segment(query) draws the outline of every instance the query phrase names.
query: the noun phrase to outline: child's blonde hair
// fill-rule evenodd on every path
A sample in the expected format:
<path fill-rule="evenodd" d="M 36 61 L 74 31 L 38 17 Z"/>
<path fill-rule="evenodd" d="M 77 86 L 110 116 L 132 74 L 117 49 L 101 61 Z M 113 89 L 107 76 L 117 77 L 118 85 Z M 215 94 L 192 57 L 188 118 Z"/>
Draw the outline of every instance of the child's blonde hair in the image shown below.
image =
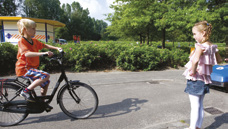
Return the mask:
<path fill-rule="evenodd" d="M 36 27 L 36 23 L 32 20 L 28 19 L 22 19 L 17 22 L 18 30 L 20 35 L 24 36 L 24 31 L 22 31 L 26 28 L 32 27 Z"/>
<path fill-rule="evenodd" d="M 203 43 L 207 41 L 209 41 L 211 34 L 212 29 L 212 25 L 206 21 L 203 21 L 196 23 L 193 28 L 195 28 L 200 32 L 206 31 L 205 32 L 205 39 L 201 42 Z"/>

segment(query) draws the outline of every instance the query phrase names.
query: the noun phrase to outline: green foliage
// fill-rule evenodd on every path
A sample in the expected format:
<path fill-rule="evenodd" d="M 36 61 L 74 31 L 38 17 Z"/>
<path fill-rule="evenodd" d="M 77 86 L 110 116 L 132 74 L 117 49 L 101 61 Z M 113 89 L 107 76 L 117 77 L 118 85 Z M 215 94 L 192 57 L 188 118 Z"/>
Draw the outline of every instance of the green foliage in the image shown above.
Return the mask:
<path fill-rule="evenodd" d="M 83 9 L 79 2 L 73 2 L 70 4 L 60 4 L 59 0 L 4 0 L 0 2 L 0 16 L 10 16 L 21 15 L 25 17 L 40 18 L 44 19 L 57 20 L 67 25 L 63 28 L 57 29 L 55 33 L 57 38 L 63 38 L 68 40 L 72 40 L 73 35 L 80 35 L 82 40 L 88 41 L 89 40 L 105 40 L 130 39 L 136 41 L 140 41 L 140 43 L 145 43 L 149 44 L 150 41 L 162 41 L 162 47 L 165 48 L 165 41 L 168 40 L 177 42 L 189 41 L 193 41 L 191 29 L 196 22 L 206 20 L 212 24 L 213 28 L 211 37 L 211 41 L 216 42 L 225 42 L 228 34 L 228 22 L 227 9 L 228 7 L 227 0 L 117 0 L 110 6 L 115 12 L 107 15 L 107 20 L 111 22 L 110 26 L 102 20 L 97 20 L 89 16 L 89 9 Z"/>
<path fill-rule="evenodd" d="M 188 56 L 189 58 L 189 53 L 185 52 L 184 51 L 184 50 L 177 48 L 175 49 L 173 49 L 169 51 L 169 60 L 168 62 L 171 67 L 176 68 L 179 66 L 182 66 L 183 67 L 189 59 Z"/>
<path fill-rule="evenodd" d="M 117 59 L 117 66 L 123 69 L 124 70 L 129 70 L 133 71 L 138 70 L 146 70 L 144 71 L 153 70 L 159 69 L 159 64 L 163 63 L 162 62 L 162 58 L 160 56 L 160 51 L 155 48 L 146 46 L 138 47 L 140 46 L 135 46 L 133 47 L 128 49 L 120 53 L 120 54 Z"/>
<path fill-rule="evenodd" d="M 108 39 L 108 35 L 106 33 L 107 23 L 102 20 L 97 20 L 89 16 L 90 13 L 88 9 L 83 9 L 81 6 L 79 2 L 75 2 L 75 1 L 70 4 L 63 4 L 61 5 L 59 0 L 24 0 L 24 2 L 23 11 L 25 12 L 20 14 L 26 17 L 37 18 L 55 20 L 59 21 L 67 25 L 65 27 L 56 29 L 55 34 L 56 34 L 56 38 L 62 38 L 68 40 L 73 40 L 73 35 L 80 35 L 82 40 L 93 40 Z"/>
<path fill-rule="evenodd" d="M 118 42 L 108 41 L 103 41 L 97 42 L 91 41 L 89 42 L 81 42 L 81 44 L 68 43 L 64 45 L 58 46 L 63 48 L 66 53 L 65 58 L 66 69 L 67 68 L 74 71 L 84 71 L 91 70 L 106 69 L 118 67 L 119 69 L 135 71 L 140 70 L 148 71 L 151 70 L 157 70 L 162 69 L 169 66 L 176 68 L 179 66 L 183 66 L 187 61 L 188 59 L 189 49 L 188 51 L 176 48 L 173 50 L 165 49 L 161 49 L 157 48 L 157 45 L 150 46 L 146 45 L 141 45 L 136 43 L 119 41 Z M 47 61 L 46 63 L 44 59 L 45 65 L 41 62 L 41 66 L 45 66 L 45 70 L 50 70 L 53 68 L 57 68 L 53 65 L 47 65 Z"/>
<path fill-rule="evenodd" d="M 10 43 L 0 43 L 0 75 L 4 75 L 14 73 L 15 69 L 15 64 L 17 60 L 16 58 L 17 54 L 17 46 L 15 46 Z"/>
<path fill-rule="evenodd" d="M 18 6 L 19 8 L 19 2 L 20 4 L 21 0 L 17 1 L 17 2 L 16 4 L 16 0 L 1 0 L 0 3 L 0 16 L 16 16 L 16 11 Z"/>
<path fill-rule="evenodd" d="M 85 71 L 85 70 L 105 68 L 115 67 L 115 61 L 120 52 L 124 47 L 120 45 L 116 45 L 113 43 L 105 42 L 101 43 L 99 42 L 95 42 L 95 43 L 91 41 L 92 42 L 83 42 L 80 44 L 69 43 L 69 44 L 60 46 L 64 49 L 64 50 L 66 53 L 65 57 L 67 66 L 72 70 L 77 71 Z"/>
<path fill-rule="evenodd" d="M 165 48 L 165 42 L 167 39 L 171 41 L 193 41 L 191 30 L 194 24 L 199 21 L 206 20 L 213 25 L 213 33 L 210 39 L 214 42 L 224 42 L 227 36 L 228 32 L 227 23 L 228 23 L 227 10 L 228 5 L 226 0 L 211 0 L 207 1 L 203 0 L 148 0 L 116 0 L 114 4 L 110 7 L 116 11 L 112 14 L 109 14 L 107 19 L 111 21 L 112 24 L 107 29 L 110 34 L 111 35 L 119 37 L 129 38 L 129 37 L 139 41 L 141 43 L 146 40 L 148 45 L 148 41 L 162 41 L 163 48 Z"/>
<path fill-rule="evenodd" d="M 95 20 L 95 19 L 90 17 L 89 14 L 89 10 L 87 9 L 83 9 L 80 4 L 79 2 L 74 2 L 70 5 L 71 4 L 63 4 L 61 8 L 63 12 L 62 16 L 60 21 L 66 24 L 66 27 L 58 30 L 56 32 L 56 36 L 59 38 L 63 38 L 68 40 L 72 40 L 73 39 L 73 35 L 80 35 L 82 40 L 94 40 L 107 39 L 107 35 L 105 34 L 107 26 L 107 22 L 106 24 L 103 20 Z"/>
<path fill-rule="evenodd" d="M 226 48 L 224 47 L 218 47 L 220 56 L 223 58 L 227 57 L 226 52 Z"/>
<path fill-rule="evenodd" d="M 116 68 L 124 70 L 137 71 L 141 70 L 145 71 L 156 70 L 160 70 L 169 67 L 177 68 L 186 64 L 189 59 L 190 47 L 188 47 L 190 43 L 186 42 L 182 42 L 179 47 L 179 43 L 174 43 L 174 47 L 172 43 L 168 42 L 166 44 L 168 47 L 165 49 L 161 49 L 157 47 L 162 43 L 160 42 L 154 42 L 149 45 L 139 44 L 134 42 L 128 41 L 93 41 L 83 42 L 83 41 L 79 44 L 70 43 L 62 45 L 53 43 L 47 43 L 54 46 L 62 47 L 65 52 L 64 61 L 64 65 L 67 70 L 81 72 L 79 71 L 98 70 L 103 70 Z M 0 75 L 14 73 L 16 60 L 17 47 L 9 43 L 2 43 L 0 47 L 0 64 L 1 70 Z M 50 62 L 48 57 L 40 57 L 40 65 L 39 69 L 49 72 L 59 72 L 58 63 L 54 61 Z M 225 56 L 225 44 L 218 43 L 220 55 L 224 58 Z M 55 50 L 51 50 L 56 54 L 59 53 Z M 48 51 L 46 48 L 41 51 Z"/>
<path fill-rule="evenodd" d="M 24 2 L 23 11 L 26 13 L 21 15 L 24 15 L 28 17 L 37 18 L 48 19 L 54 20 L 58 20 L 62 19 L 60 18 L 63 12 L 60 7 L 60 1 L 58 0 L 29 0 L 25 0 Z"/>

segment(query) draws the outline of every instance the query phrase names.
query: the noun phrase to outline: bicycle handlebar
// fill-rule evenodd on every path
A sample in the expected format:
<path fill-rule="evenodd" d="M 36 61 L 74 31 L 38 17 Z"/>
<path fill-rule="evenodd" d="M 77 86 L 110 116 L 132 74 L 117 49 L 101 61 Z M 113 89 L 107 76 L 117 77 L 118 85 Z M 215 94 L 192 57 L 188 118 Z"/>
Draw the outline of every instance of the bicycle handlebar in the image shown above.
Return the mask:
<path fill-rule="evenodd" d="M 60 54 L 54 54 L 51 58 L 50 56 L 50 61 L 55 60 L 62 59 L 65 53 L 65 52 L 61 49 L 59 50 Z"/>
<path fill-rule="evenodd" d="M 47 57 L 48 55 L 49 54 L 44 54 L 40 57 Z"/>
<path fill-rule="evenodd" d="M 63 49 L 59 48 L 58 50 L 60 54 L 61 52 L 61 57 L 62 57 L 64 53 Z M 47 54 L 44 54 L 40 56 L 44 57 L 47 57 L 49 55 Z M 53 54 L 53 56 L 54 56 L 54 55 Z"/>

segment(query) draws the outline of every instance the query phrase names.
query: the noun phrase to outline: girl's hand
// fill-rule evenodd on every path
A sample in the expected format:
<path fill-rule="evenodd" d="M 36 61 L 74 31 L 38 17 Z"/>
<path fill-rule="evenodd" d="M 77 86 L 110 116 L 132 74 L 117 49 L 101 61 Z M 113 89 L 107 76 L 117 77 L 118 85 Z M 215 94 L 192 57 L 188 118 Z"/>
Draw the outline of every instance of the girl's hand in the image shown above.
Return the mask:
<path fill-rule="evenodd" d="M 228 62 L 228 58 L 225 58 L 225 62 Z"/>
<path fill-rule="evenodd" d="M 190 76 L 195 76 L 196 72 L 193 72 L 192 69 L 189 73 Z"/>

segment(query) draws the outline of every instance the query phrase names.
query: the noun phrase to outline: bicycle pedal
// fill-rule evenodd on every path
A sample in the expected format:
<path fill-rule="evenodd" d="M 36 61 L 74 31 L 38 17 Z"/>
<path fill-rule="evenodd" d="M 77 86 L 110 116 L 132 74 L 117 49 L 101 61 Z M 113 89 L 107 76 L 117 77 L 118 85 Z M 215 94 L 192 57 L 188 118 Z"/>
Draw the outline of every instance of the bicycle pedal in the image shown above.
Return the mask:
<path fill-rule="evenodd" d="M 53 108 L 52 106 L 48 105 L 46 105 L 46 109 L 45 107 L 46 112 L 50 112 Z"/>
<path fill-rule="evenodd" d="M 46 108 L 45 111 L 47 112 L 49 112 L 53 109 L 49 108 Z"/>

